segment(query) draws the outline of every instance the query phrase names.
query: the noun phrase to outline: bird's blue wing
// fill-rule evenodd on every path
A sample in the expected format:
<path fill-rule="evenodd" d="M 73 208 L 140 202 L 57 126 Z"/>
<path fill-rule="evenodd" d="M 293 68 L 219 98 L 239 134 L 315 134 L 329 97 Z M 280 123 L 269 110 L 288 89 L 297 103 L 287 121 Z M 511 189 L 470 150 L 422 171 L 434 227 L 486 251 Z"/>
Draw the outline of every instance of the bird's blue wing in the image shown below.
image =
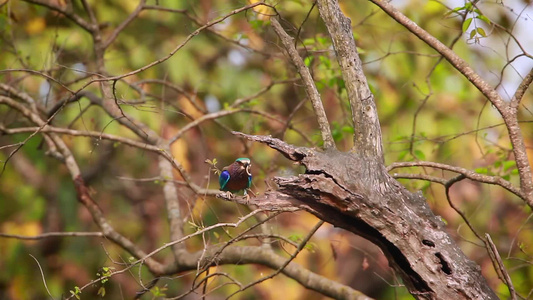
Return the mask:
<path fill-rule="evenodd" d="M 228 171 L 227 170 L 223 170 L 219 177 L 220 190 L 225 190 L 226 188 L 226 186 L 230 179 L 230 175 Z"/>
<path fill-rule="evenodd" d="M 248 177 L 247 187 L 245 188 L 250 188 L 252 183 L 252 176 L 251 175 L 249 176 Z"/>

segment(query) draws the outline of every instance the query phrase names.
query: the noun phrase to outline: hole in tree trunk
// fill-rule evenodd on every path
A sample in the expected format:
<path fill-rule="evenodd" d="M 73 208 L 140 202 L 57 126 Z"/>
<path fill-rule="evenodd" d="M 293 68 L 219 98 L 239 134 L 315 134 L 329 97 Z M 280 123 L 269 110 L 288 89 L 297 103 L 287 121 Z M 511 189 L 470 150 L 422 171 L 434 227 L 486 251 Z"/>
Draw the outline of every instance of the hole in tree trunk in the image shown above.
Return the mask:
<path fill-rule="evenodd" d="M 448 275 L 449 275 L 453 272 L 452 271 L 449 265 L 444 258 L 444 256 L 439 252 L 438 252 L 434 255 L 439 259 L 441 266 L 441 270 Z"/>

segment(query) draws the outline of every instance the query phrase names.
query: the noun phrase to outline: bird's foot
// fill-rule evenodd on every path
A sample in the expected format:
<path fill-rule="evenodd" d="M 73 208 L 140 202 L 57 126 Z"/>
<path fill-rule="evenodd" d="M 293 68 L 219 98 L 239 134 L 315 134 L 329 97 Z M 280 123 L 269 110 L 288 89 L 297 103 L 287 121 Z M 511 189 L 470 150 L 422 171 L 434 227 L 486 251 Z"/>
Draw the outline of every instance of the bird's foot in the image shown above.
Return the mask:
<path fill-rule="evenodd" d="M 225 192 L 221 192 L 218 197 L 219 197 L 227 199 L 231 199 L 235 197 L 230 191 L 223 191 Z"/>
<path fill-rule="evenodd" d="M 250 189 L 247 189 L 247 191 L 248 191 L 255 197 L 258 195 Z M 246 190 L 245 191 L 246 193 Z"/>

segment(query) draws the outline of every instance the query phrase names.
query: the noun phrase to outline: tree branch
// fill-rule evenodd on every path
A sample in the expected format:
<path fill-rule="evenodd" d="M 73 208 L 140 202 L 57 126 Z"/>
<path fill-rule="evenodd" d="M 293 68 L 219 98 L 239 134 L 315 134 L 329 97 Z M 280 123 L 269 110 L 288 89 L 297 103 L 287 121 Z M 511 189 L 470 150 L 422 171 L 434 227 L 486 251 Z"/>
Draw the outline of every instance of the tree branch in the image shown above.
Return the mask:
<path fill-rule="evenodd" d="M 55 1 L 39 0 L 23 0 L 23 1 L 34 4 L 40 5 L 62 14 L 73 21 L 79 26 L 83 29 L 90 33 L 94 33 L 94 27 L 84 19 L 78 15 L 73 12 L 72 10 L 66 9 L 54 3 L 59 3 Z"/>
<path fill-rule="evenodd" d="M 331 132 L 325 110 L 324 109 L 320 95 L 314 83 L 314 81 L 309 70 L 305 65 L 302 59 L 294 46 L 293 39 L 284 30 L 276 18 L 271 18 L 271 23 L 276 33 L 280 39 L 292 63 L 294 64 L 304 83 L 305 90 L 312 104 L 321 133 L 325 149 L 335 149 L 336 147 Z"/>
<path fill-rule="evenodd" d="M 533 79 L 527 76 L 519 88 L 514 101 L 510 105 L 504 101 L 498 92 L 484 80 L 460 57 L 456 53 L 404 15 L 387 1 L 379 0 L 369 0 L 379 7 L 396 21 L 407 29 L 428 45 L 434 49 L 439 53 L 456 69 L 464 76 L 491 102 L 501 115 L 506 125 L 509 134 L 509 138 L 512 144 L 520 180 L 520 189 L 523 196 L 522 199 L 533 209 L 533 177 L 531 167 L 528 158 L 523 136 L 517 118 L 517 102 L 516 98 L 520 95 L 525 86 L 529 85 L 527 82 Z"/>
<path fill-rule="evenodd" d="M 104 216 L 102 211 L 95 201 L 91 197 L 88 188 L 83 181 L 79 167 L 72 154 L 62 139 L 58 137 L 54 132 L 49 134 L 51 139 L 57 146 L 62 156 L 62 161 L 67 168 L 74 183 L 79 201 L 89 210 L 94 221 L 101 229 L 104 235 L 128 251 L 133 255 L 137 257 L 144 257 L 146 254 L 127 238 L 123 236 L 114 229 Z M 40 117 L 22 105 L 11 99 L 0 95 L 0 104 L 3 103 L 19 111 L 29 120 L 42 128 L 48 126 Z M 157 273 L 161 273 L 163 266 L 158 262 L 152 259 L 146 262 L 151 271 Z"/>
<path fill-rule="evenodd" d="M 453 172 L 464 175 L 468 179 L 478 182 L 491 184 L 500 186 L 519 197 L 525 200 L 525 197 L 521 191 L 510 182 L 498 176 L 491 176 L 480 174 L 470 170 L 463 168 L 440 163 L 425 161 L 415 161 L 413 162 L 403 162 L 393 163 L 388 166 L 386 170 L 390 171 L 397 168 L 412 167 L 429 167 Z"/>
<path fill-rule="evenodd" d="M 517 89 L 514 94 L 511 101 L 512 105 L 517 106 L 521 101 L 525 93 L 533 81 L 533 67 L 522 81 Z"/>
<path fill-rule="evenodd" d="M 380 125 L 373 95 L 370 90 L 365 76 L 362 69 L 362 63 L 359 57 L 351 28 L 351 22 L 349 18 L 345 17 L 340 8 L 337 0 L 319 0 L 318 3 L 319 12 L 327 27 L 335 49 L 338 62 L 340 66 L 347 92 L 352 114 L 352 119 L 354 126 L 354 145 L 352 151 L 357 151 L 366 155 L 377 159 L 383 163 L 384 159 Z"/>
<path fill-rule="evenodd" d="M 276 177 L 274 180 L 278 187 L 278 191 L 265 193 L 251 200 L 249 203 L 265 209 L 272 207 L 289 207 L 303 209 L 323 220 L 368 239 L 380 247 L 387 257 L 391 265 L 402 277 L 410 292 L 416 297 L 427 299 L 498 299 L 482 276 L 478 267 L 469 260 L 446 232 L 443 221 L 432 213 L 427 203 L 420 193 L 412 194 L 387 174 L 385 167 L 375 160 L 369 160 L 366 155 L 355 152 L 346 153 L 335 151 L 322 152 L 312 149 L 295 147 L 269 136 L 257 136 L 238 134 L 250 140 L 264 143 L 277 150 L 288 158 L 298 162 L 306 167 L 306 173 L 287 178 Z"/>
<path fill-rule="evenodd" d="M 118 26 L 102 45 L 104 49 L 108 48 L 110 44 L 114 42 L 114 41 L 118 36 L 123 29 L 135 19 L 144 8 L 144 6 L 146 2 L 146 0 L 140 0 L 138 5 L 132 13 Z"/>
<path fill-rule="evenodd" d="M 485 81 L 460 57 L 452 50 L 418 25 L 393 6 L 390 2 L 379 0 L 369 0 L 379 7 L 401 25 L 403 26 L 428 45 L 434 49 L 439 53 L 474 85 L 482 94 L 486 96 L 501 114 L 505 107 L 505 103 L 496 90 Z"/>
<path fill-rule="evenodd" d="M 0 238 L 10 238 L 22 240 L 39 240 L 48 238 L 53 237 L 104 237 L 104 234 L 101 232 L 49 232 L 33 236 L 17 235 L 14 234 L 0 233 Z"/>

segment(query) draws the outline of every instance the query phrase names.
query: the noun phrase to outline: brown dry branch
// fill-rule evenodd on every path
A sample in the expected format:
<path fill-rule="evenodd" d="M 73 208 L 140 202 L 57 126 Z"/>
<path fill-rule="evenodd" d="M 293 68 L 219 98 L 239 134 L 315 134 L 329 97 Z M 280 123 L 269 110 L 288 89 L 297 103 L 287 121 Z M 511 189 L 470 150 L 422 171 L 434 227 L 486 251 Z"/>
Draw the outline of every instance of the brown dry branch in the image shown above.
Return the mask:
<path fill-rule="evenodd" d="M 513 284 L 509 274 L 506 269 L 504 265 L 500 255 L 489 234 L 487 232 L 485 235 L 485 242 L 486 246 L 489 251 L 491 259 L 493 262 L 495 270 L 499 270 L 498 275 L 502 281 L 506 284 L 509 290 L 511 296 L 511 300 L 517 300 L 517 295 Z"/>
<path fill-rule="evenodd" d="M 334 150 L 321 151 L 302 147 L 294 147 L 280 140 L 267 136 L 248 135 L 235 132 L 234 134 L 252 141 L 261 142 L 278 151 L 289 159 L 305 166 L 307 173 L 294 177 L 285 178 L 277 177 L 273 179 L 278 186 L 278 190 L 261 195 L 251 200 L 251 204 L 263 209 L 293 207 L 306 210 L 325 221 L 364 237 L 379 246 L 388 258 L 391 265 L 402 277 L 409 290 L 415 297 L 423 299 L 498 299 L 480 272 L 479 267 L 467 258 L 456 244 L 446 232 L 443 222 L 432 213 L 422 195 L 409 192 L 389 175 L 378 157 L 373 159 L 358 153 L 347 153 Z"/>
<path fill-rule="evenodd" d="M 463 168 L 440 163 L 425 161 L 415 161 L 413 162 L 399 162 L 390 164 L 387 168 L 388 171 L 399 168 L 412 167 L 429 167 L 461 174 L 467 178 L 471 180 L 483 183 L 491 184 L 500 186 L 517 196 L 525 200 L 525 195 L 523 195 L 522 191 L 516 187 L 510 182 L 498 176 L 492 176 L 488 175 L 480 174 L 468 169 Z"/>
<path fill-rule="evenodd" d="M 4 129 L 5 133 L 11 134 L 34 131 L 35 133 L 50 134 L 61 152 L 74 180 L 79 200 L 90 212 L 95 222 L 102 230 L 102 235 L 129 252 L 133 256 L 140 259 L 128 268 L 112 273 L 111 276 L 127 271 L 131 266 L 139 264 L 147 266 L 154 276 L 163 276 L 195 270 L 200 262 L 207 267 L 216 265 L 231 264 L 261 264 L 276 270 L 282 269 L 282 273 L 296 280 L 306 287 L 331 297 L 339 299 L 370 299 L 357 291 L 316 274 L 294 263 L 287 264 L 287 260 L 281 257 L 271 250 L 260 247 L 247 247 L 233 246 L 220 248 L 215 247 L 194 253 L 190 253 L 183 249 L 183 242 L 196 234 L 174 239 L 170 242 L 148 254 L 144 252 L 134 243 L 119 233 L 109 224 L 102 211 L 91 196 L 88 188 L 81 177 L 77 164 L 63 141 L 55 136 L 58 133 L 76 136 L 86 136 L 117 141 L 128 145 L 160 154 L 160 164 L 163 159 L 172 165 L 172 167 L 180 171 L 191 188 L 197 188 L 196 192 L 200 193 L 204 191 L 194 184 L 181 165 L 169 154 L 169 150 L 129 139 L 99 132 L 79 131 L 69 129 L 55 128 L 46 124 L 40 117 L 12 99 L 1 96 L 0 102 L 20 111 L 26 117 L 41 127 L 34 127 L 19 129 Z M 153 259 L 153 255 L 169 247 L 173 247 L 176 260 L 173 264 L 164 265 Z M 86 284 L 82 289 L 91 286 L 105 278 L 99 278 Z M 220 223 L 210 229 L 232 225 Z M 167 205 L 170 214 L 175 213 L 175 208 Z M 97 103 L 101 100 L 96 97 L 92 97 L 91 101 Z M 294 211 L 294 208 L 286 208 L 285 211 Z M 172 195 L 165 198 L 177 198 Z M 262 210 L 255 210 L 252 215 Z M 164 183 L 173 184 L 171 180 Z M 279 207 L 275 210 L 284 209 Z"/>
<path fill-rule="evenodd" d="M 351 109 L 353 125 L 354 125 L 354 145 L 352 151 L 362 153 L 369 156 L 379 158 L 383 163 L 383 149 L 380 125 L 376 106 L 374 101 L 374 97 L 369 88 L 366 77 L 362 70 L 362 63 L 358 54 L 351 26 L 351 20 L 344 15 L 341 10 L 337 1 L 321 1 L 317 1 L 320 15 L 326 25 L 336 53 L 336 57 L 341 69 Z"/>
<path fill-rule="evenodd" d="M 0 237 L 6 238 L 10 238 L 22 240 L 39 240 L 54 237 L 104 237 L 104 234 L 101 232 L 47 232 L 39 235 L 31 236 L 20 235 L 0 233 Z"/>
<path fill-rule="evenodd" d="M 525 78 L 515 93 L 514 100 L 509 103 L 505 102 L 499 93 L 477 73 L 471 68 L 467 62 L 460 57 L 453 51 L 436 38 L 407 17 L 390 3 L 386 1 L 376 0 L 369 0 L 379 7 L 392 18 L 440 54 L 458 71 L 476 87 L 499 112 L 506 126 L 513 149 L 520 180 L 520 191 L 526 204 L 533 208 L 533 178 L 531 166 L 529 162 L 523 135 L 518 120 L 518 106 L 525 90 L 527 89 L 533 80 L 531 72 Z"/>
<path fill-rule="evenodd" d="M 331 132 L 327 118 L 320 95 L 309 70 L 300 56 L 294 45 L 293 40 L 285 31 L 275 17 L 271 19 L 271 21 L 273 27 L 281 41 L 291 61 L 295 66 L 303 81 L 306 93 L 311 101 L 320 130 L 325 149 L 335 149 L 336 147 Z"/>

